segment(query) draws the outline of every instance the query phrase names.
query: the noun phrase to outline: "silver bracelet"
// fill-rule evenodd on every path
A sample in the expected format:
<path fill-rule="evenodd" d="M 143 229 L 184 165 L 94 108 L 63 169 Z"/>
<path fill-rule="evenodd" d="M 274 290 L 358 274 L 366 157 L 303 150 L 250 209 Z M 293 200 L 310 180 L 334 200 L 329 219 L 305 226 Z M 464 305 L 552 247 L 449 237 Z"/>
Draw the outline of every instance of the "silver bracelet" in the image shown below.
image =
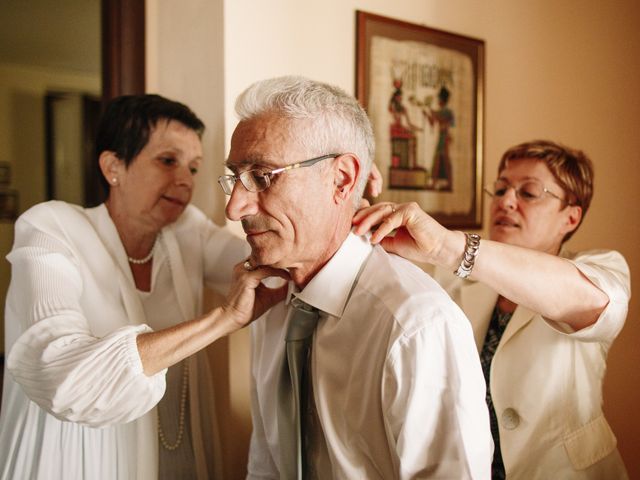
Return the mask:
<path fill-rule="evenodd" d="M 480 240 L 480 236 L 476 234 L 471 234 L 465 233 L 466 239 L 466 243 L 465 250 L 462 257 L 461 262 L 458 268 L 454 273 L 457 276 L 461 278 L 467 278 L 471 273 L 477 256 L 479 252 Z"/>

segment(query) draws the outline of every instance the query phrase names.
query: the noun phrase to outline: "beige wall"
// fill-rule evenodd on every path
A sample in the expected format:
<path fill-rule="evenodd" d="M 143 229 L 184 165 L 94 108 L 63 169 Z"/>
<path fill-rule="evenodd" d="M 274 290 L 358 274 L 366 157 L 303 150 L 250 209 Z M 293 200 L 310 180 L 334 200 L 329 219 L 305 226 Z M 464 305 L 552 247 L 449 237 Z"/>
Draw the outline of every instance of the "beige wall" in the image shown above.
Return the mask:
<path fill-rule="evenodd" d="M 211 171 L 202 181 L 208 190 L 218 172 L 235 123 L 232 104 L 238 93 L 253 81 L 280 74 L 301 74 L 336 84 L 354 92 L 355 12 L 356 8 L 486 40 L 486 110 L 485 177 L 492 180 L 501 152 L 514 143 L 539 137 L 552 138 L 583 149 L 593 157 L 597 172 L 595 200 L 584 224 L 569 246 L 576 248 L 615 248 L 627 257 L 634 281 L 640 273 L 639 239 L 640 217 L 634 209 L 640 202 L 640 171 L 637 167 L 640 138 L 636 131 L 640 114 L 640 4 L 634 0 L 615 2 L 564 0 L 534 0 L 529 2 L 454 0 L 443 2 L 419 0 L 327 0 L 215 1 L 216 6 L 202 0 L 183 3 L 178 7 L 169 0 L 150 0 L 150 25 L 156 29 L 149 47 L 154 66 L 149 80 L 154 89 L 188 102 L 204 117 L 210 129 L 204 143 Z M 640 328 L 633 320 L 640 315 L 640 303 L 633 297 L 627 325 L 611 351 L 605 389 L 605 409 L 611 421 L 632 478 L 640 478 L 640 459 L 635 453 L 635 445 L 640 439 L 640 417 L 634 414 L 640 402 L 640 348 Z M 220 373 L 223 400 L 230 408 L 226 421 L 225 449 L 235 478 L 241 478 L 250 423 L 248 415 L 248 333 L 241 332 L 218 346 L 216 359 L 229 359 L 229 370 Z M 222 218 L 223 200 L 217 193 L 197 196 L 195 201 L 218 220 Z"/>
<path fill-rule="evenodd" d="M 224 224 L 224 197 L 215 180 L 224 170 L 225 149 L 224 144 L 224 112 L 223 7 L 223 0 L 191 0 L 187 2 L 176 2 L 172 0 L 146 0 L 147 28 L 147 91 L 161 94 L 188 104 L 207 125 L 203 139 L 204 155 L 206 160 L 199 173 L 193 201 L 219 224 Z M 221 446 L 225 460 L 226 478 L 240 478 L 246 463 L 247 442 L 251 431 L 248 391 L 248 358 L 244 353 L 247 349 L 247 331 L 243 331 L 228 339 L 222 339 L 209 349 L 214 367 L 217 397 L 216 402 L 220 425 L 224 439 Z M 207 303 L 210 307 L 215 305 L 217 299 L 211 293 Z"/>
<path fill-rule="evenodd" d="M 99 95 L 100 89 L 100 76 L 58 69 L 29 67 L 7 64 L 0 64 L 0 162 L 9 162 L 12 166 L 12 179 L 11 186 L 19 191 L 19 213 L 46 199 L 45 152 L 45 94 L 49 91 L 59 92 L 76 91 Z M 3 300 L 0 304 L 0 318 L 4 318 L 4 295 L 8 287 L 10 275 L 10 266 L 4 258 L 9 251 L 13 242 L 13 223 L 0 223 L 0 290 Z M 4 328 L 0 328 L 0 350 L 4 352 Z"/>
<path fill-rule="evenodd" d="M 190 0 L 186 2 L 177 2 L 173 0 L 146 0 L 147 16 L 147 91 L 164 95 L 183 102 L 190 106 L 205 123 L 206 129 L 203 140 L 205 157 L 207 161 L 199 173 L 193 201 L 220 224 L 225 220 L 222 208 L 223 196 L 215 181 L 223 170 L 224 146 L 224 92 L 223 57 L 222 53 L 223 29 L 222 0 Z"/>

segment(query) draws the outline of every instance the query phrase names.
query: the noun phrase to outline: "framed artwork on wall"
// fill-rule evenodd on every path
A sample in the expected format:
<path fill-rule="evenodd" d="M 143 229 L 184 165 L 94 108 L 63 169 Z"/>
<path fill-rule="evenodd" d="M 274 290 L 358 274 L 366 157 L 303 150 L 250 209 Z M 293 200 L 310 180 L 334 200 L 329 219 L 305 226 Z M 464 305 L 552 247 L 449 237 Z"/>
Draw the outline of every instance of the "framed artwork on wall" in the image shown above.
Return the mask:
<path fill-rule="evenodd" d="M 383 192 L 375 201 L 415 202 L 447 228 L 480 229 L 482 224 L 484 41 L 364 12 L 357 11 L 356 95 L 371 119 L 376 141 L 376 163 L 384 178 Z"/>

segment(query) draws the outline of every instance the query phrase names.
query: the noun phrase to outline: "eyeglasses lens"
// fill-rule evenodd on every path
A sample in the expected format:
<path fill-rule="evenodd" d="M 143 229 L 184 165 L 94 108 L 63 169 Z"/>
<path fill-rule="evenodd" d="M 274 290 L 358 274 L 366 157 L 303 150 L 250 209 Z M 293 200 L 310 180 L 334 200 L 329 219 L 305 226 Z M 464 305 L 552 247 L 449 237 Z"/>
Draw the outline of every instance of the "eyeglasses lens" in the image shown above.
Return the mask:
<path fill-rule="evenodd" d="M 269 187 L 270 183 L 269 176 L 261 171 L 256 169 L 257 170 L 250 170 L 246 171 L 239 175 L 240 179 L 247 190 L 251 192 L 259 192 L 263 191 Z"/>
<path fill-rule="evenodd" d="M 233 191 L 233 187 L 236 181 L 235 177 L 231 175 L 226 175 L 218 177 L 218 182 L 226 195 L 231 195 L 232 191 Z"/>
<path fill-rule="evenodd" d="M 501 197 L 505 195 L 509 189 L 513 187 L 517 196 L 525 201 L 532 201 L 541 198 L 544 193 L 544 187 L 538 182 L 532 181 L 528 181 L 516 187 L 514 187 L 506 182 L 498 181 L 494 185 L 494 190 L 493 194 L 498 197 Z"/>
<path fill-rule="evenodd" d="M 520 186 L 519 191 L 519 196 L 526 201 L 529 200 L 529 201 L 534 200 L 541 198 L 544 192 L 544 187 L 540 184 L 536 182 L 526 182 Z"/>

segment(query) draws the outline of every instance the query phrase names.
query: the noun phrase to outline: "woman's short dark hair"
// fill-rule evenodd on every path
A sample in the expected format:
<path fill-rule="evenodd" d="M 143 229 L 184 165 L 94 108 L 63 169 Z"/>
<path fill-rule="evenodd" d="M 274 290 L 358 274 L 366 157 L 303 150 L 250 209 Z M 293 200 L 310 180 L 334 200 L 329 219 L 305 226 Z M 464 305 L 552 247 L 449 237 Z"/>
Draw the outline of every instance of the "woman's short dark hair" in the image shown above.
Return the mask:
<path fill-rule="evenodd" d="M 95 146 L 96 162 L 103 151 L 111 151 L 128 166 L 147 144 L 149 140 L 151 132 L 158 122 L 162 120 L 170 121 L 175 120 L 192 130 L 201 138 L 205 128 L 204 124 L 189 107 L 179 102 L 173 101 L 156 94 L 143 94 L 139 95 L 128 95 L 117 97 L 108 102 L 100 121 L 97 132 Z M 109 186 L 105 178 L 101 175 L 100 180 L 105 190 L 109 191 Z"/>

